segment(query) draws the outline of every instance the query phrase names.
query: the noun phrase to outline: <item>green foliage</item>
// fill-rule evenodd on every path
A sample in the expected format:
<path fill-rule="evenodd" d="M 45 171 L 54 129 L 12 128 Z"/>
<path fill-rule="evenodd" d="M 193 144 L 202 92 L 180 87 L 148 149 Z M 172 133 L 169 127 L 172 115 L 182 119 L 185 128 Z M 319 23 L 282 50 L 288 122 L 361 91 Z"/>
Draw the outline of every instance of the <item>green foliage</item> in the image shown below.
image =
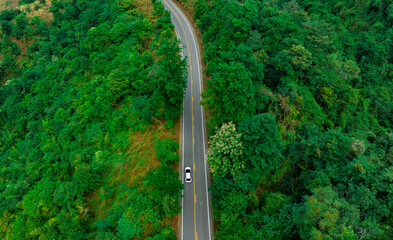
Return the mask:
<path fill-rule="evenodd" d="M 176 239 L 176 235 L 174 234 L 172 229 L 168 228 L 161 230 L 161 232 L 153 237 L 148 237 L 147 240 L 174 240 Z"/>
<path fill-rule="evenodd" d="M 7 35 L 3 35 L 2 48 L 2 52 L 5 54 L 13 56 L 18 55 L 20 54 L 20 50 L 16 43 L 10 40 L 8 36 Z"/>
<path fill-rule="evenodd" d="M 229 64 L 220 64 L 215 68 L 215 72 L 210 80 L 208 78 L 208 88 L 203 95 L 204 98 L 202 102 L 205 108 L 211 111 L 212 115 L 209 119 L 208 126 L 211 127 L 215 127 L 229 121 L 240 122 L 248 116 L 254 115 L 255 111 L 256 103 L 254 99 L 255 89 L 251 80 L 249 71 L 245 68 L 243 64 L 238 62 L 232 62 Z M 224 106 L 221 108 L 216 108 L 216 106 Z"/>
<path fill-rule="evenodd" d="M 178 175 L 169 164 L 179 160 L 177 143 L 170 139 L 160 139 L 155 136 L 157 155 L 164 164 L 154 171 L 156 161 L 151 152 L 152 148 L 140 151 L 134 156 L 130 156 L 132 141 L 141 141 L 136 137 L 145 134 L 153 117 L 160 120 L 163 112 L 165 116 L 178 116 L 181 111 L 185 85 L 185 69 L 173 30 L 165 34 L 160 29 L 174 29 L 165 10 L 148 20 L 138 9 L 130 11 L 113 0 L 77 1 L 52 1 L 51 11 L 55 19 L 48 24 L 36 17 L 29 20 L 24 12 L 6 10 L 0 13 L 2 30 L 0 75 L 0 239 L 132 239 L 137 238 L 174 239 L 174 233 L 168 222 L 180 212 L 180 191 L 183 187 Z M 163 86 L 169 86 L 166 91 L 156 91 L 156 85 L 160 79 Z M 169 70 L 173 70 L 164 78 L 159 73 Z"/>
<path fill-rule="evenodd" d="M 30 4 L 36 1 L 34 0 L 21 0 L 20 2 L 19 0 L 19 5 Z M 43 0 L 39 0 L 41 1 Z"/>
<path fill-rule="evenodd" d="M 262 208 L 263 212 L 267 214 L 271 214 L 272 215 L 280 211 L 280 209 L 290 202 L 290 197 L 283 194 L 279 192 L 275 193 L 270 193 L 266 198 L 265 206 L 263 207 Z"/>
<path fill-rule="evenodd" d="M 11 10 L 5 9 L 7 10 L 3 10 L 0 14 L 0 20 L 3 21 L 10 21 L 14 19 L 17 14 L 17 10 Z"/>
<path fill-rule="evenodd" d="M 282 138 L 278 134 L 278 127 L 273 116 L 266 114 L 262 115 L 258 115 L 251 118 L 248 118 L 238 124 L 238 129 L 241 136 L 244 151 L 243 155 L 247 166 L 247 172 L 251 173 L 251 177 L 253 181 L 259 182 L 260 179 L 266 177 L 275 171 L 282 159 L 283 142 Z"/>
<path fill-rule="evenodd" d="M 173 170 L 173 168 L 165 164 L 161 164 L 159 168 L 152 171 L 147 178 L 147 187 L 150 187 L 151 195 L 153 199 L 154 204 L 158 204 L 161 208 L 160 214 L 164 214 L 172 217 L 180 212 L 181 208 L 179 200 L 181 191 L 184 187 L 182 183 L 179 179 L 179 173 Z"/>
<path fill-rule="evenodd" d="M 208 77 L 202 103 L 211 115 L 207 121 L 209 135 L 215 136 L 214 128 L 235 121 L 243 152 L 234 159 L 245 166 L 235 174 L 245 187 L 236 185 L 232 175 L 224 172 L 231 163 L 227 154 L 217 155 L 211 163 L 213 173 L 212 192 L 218 239 L 392 239 L 391 170 L 393 149 L 391 145 L 392 109 L 391 85 L 393 60 L 391 56 L 393 48 L 392 1 L 318 1 L 310 0 L 288 1 L 268 1 L 198 0 L 194 6 L 194 17 L 202 32 Z M 242 203 L 237 215 L 232 211 L 233 207 L 229 200 L 233 196 L 248 199 L 248 203 Z M 216 154 L 232 146 L 232 141 L 221 141 L 219 146 L 210 144 Z M 216 174 L 217 163 L 223 174 Z"/>
<path fill-rule="evenodd" d="M 179 144 L 173 140 L 171 139 L 160 139 L 155 141 L 155 143 L 154 150 L 157 151 L 156 156 L 160 161 L 167 164 L 171 164 L 179 161 L 179 156 L 177 152 L 179 148 Z"/>
<path fill-rule="evenodd" d="M 168 129 L 174 129 L 174 121 L 173 120 L 169 120 L 165 122 L 165 127 Z"/>
<path fill-rule="evenodd" d="M 177 40 L 172 40 L 164 39 L 160 44 L 157 50 L 158 57 L 156 73 L 155 94 L 156 101 L 163 104 L 164 112 L 164 118 L 168 120 L 172 120 L 180 116 L 182 111 L 182 106 L 186 85 L 186 63 L 184 59 L 182 60 L 178 52 L 180 52 L 179 41 Z"/>
<path fill-rule="evenodd" d="M 28 25 L 29 21 L 25 14 L 25 13 L 21 12 L 15 19 L 16 25 L 15 24 L 12 30 L 12 36 L 13 36 L 18 39 L 22 37 L 24 32 L 26 29 Z"/>
<path fill-rule="evenodd" d="M 11 35 L 12 31 L 15 26 L 15 24 L 13 22 L 5 20 L 4 20 L 0 22 L 1 29 L 4 34 Z"/>
<path fill-rule="evenodd" d="M 300 220 L 301 224 L 305 224 L 305 226 L 300 227 L 300 236 L 304 239 L 313 238 L 313 236 L 318 235 L 320 239 L 329 238 L 331 239 L 340 236 L 347 235 L 344 229 L 345 225 L 355 225 L 359 220 L 360 213 L 356 206 L 348 203 L 343 198 L 339 198 L 337 193 L 330 187 L 320 187 L 311 191 L 314 194 L 305 198 L 304 208 L 304 212 L 302 216 L 299 216 Z"/>

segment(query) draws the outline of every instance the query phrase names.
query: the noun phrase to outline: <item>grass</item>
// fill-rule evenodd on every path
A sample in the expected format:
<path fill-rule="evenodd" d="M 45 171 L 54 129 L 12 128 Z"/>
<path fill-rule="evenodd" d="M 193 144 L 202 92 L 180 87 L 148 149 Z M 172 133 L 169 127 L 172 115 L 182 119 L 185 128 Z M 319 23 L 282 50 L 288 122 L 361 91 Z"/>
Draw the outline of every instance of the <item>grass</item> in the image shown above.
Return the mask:
<path fill-rule="evenodd" d="M 0 1 L 0 11 L 2 11 L 8 9 L 13 9 L 17 8 L 18 4 L 19 4 L 19 0 L 4 0 Z"/>
<path fill-rule="evenodd" d="M 18 9 L 26 13 L 27 18 L 31 19 L 32 17 L 37 16 L 41 19 L 48 23 L 53 20 L 53 14 L 49 12 L 50 7 L 53 0 L 46 0 L 46 4 L 39 4 L 38 0 L 33 3 L 19 6 L 19 0 L 6 0 L 4 1 L 0 0 L 0 11 L 8 9 Z M 23 63 L 26 58 L 26 54 L 29 47 L 35 40 L 22 38 L 23 39 L 16 39 L 9 35 L 10 40 L 16 43 L 20 50 L 21 50 L 21 54 L 17 56 L 18 63 Z M 11 75 L 7 78 L 4 78 L 1 84 L 14 77 L 16 77 Z M 40 9 L 35 10 L 35 6 L 40 6 Z M 0 54 L 0 62 L 2 59 L 4 55 Z"/>
<path fill-rule="evenodd" d="M 53 20 L 53 14 L 49 12 L 49 10 L 51 6 L 52 0 L 46 0 L 46 4 L 40 4 L 39 0 L 36 1 L 30 4 L 25 4 L 21 6 L 19 6 L 19 0 L 0 0 L 0 11 L 2 11 L 8 9 L 18 9 L 25 12 L 27 17 L 30 18 L 37 16 L 41 19 L 48 23 Z M 39 6 L 40 8 L 36 10 L 36 6 Z"/>
<path fill-rule="evenodd" d="M 137 6 L 137 9 L 146 16 L 149 20 L 150 22 L 152 21 L 154 21 L 159 17 L 154 15 L 153 16 L 154 10 L 153 4 L 151 4 L 151 0 L 136 0 L 132 2 Z"/>
<path fill-rule="evenodd" d="M 28 18 L 31 18 L 35 16 L 39 17 L 39 18 L 47 23 L 49 23 L 54 19 L 53 14 L 49 11 L 52 3 L 52 0 L 48 0 L 44 1 L 47 3 L 43 4 L 40 4 L 39 0 L 36 1 L 30 4 L 25 4 L 21 6 L 18 7 L 18 9 L 23 10 Z"/>
<path fill-rule="evenodd" d="M 109 182 L 116 183 L 122 182 L 127 184 L 127 186 L 131 187 L 141 179 L 143 179 L 150 170 L 158 167 L 160 163 L 158 159 L 155 156 L 156 152 L 152 150 L 154 146 L 154 141 L 158 139 L 170 138 L 178 142 L 179 138 L 179 120 L 177 122 L 173 133 L 166 129 L 163 124 L 157 122 L 144 131 L 130 134 L 128 140 L 130 145 L 126 151 L 126 161 L 114 167 L 115 174 L 114 174 Z"/>
<path fill-rule="evenodd" d="M 94 219 L 90 222 L 95 222 L 96 220 L 105 218 L 107 215 L 107 210 L 114 206 L 122 204 L 123 200 L 128 198 L 126 191 L 122 192 L 116 186 L 124 185 L 128 188 L 130 188 L 138 185 L 152 169 L 158 168 L 160 162 L 155 156 L 156 152 L 153 149 L 155 140 L 166 138 L 170 138 L 178 142 L 180 138 L 180 120 L 178 119 L 175 123 L 174 129 L 167 129 L 162 122 L 156 121 L 143 131 L 130 133 L 125 141 L 129 141 L 129 145 L 125 152 L 123 161 L 116 161 L 108 170 L 109 174 L 104 178 L 103 186 L 109 186 L 109 188 L 101 188 L 93 192 L 87 197 L 88 201 L 89 210 Z M 174 217 L 165 219 L 163 221 L 171 226 L 175 233 L 177 233 L 179 228 L 178 225 L 180 218 L 179 214 Z M 179 163 L 175 163 L 173 167 L 178 171 L 179 169 Z M 99 197 L 105 195 L 107 197 Z M 109 190 L 107 189 L 116 189 L 114 190 Z"/>

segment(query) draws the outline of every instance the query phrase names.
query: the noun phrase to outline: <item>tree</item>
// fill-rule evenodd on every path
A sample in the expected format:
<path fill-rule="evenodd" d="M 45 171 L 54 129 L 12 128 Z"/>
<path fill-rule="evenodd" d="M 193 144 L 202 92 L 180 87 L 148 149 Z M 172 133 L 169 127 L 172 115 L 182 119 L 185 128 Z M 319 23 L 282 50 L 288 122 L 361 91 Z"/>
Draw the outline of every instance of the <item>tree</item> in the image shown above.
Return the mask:
<path fill-rule="evenodd" d="M 320 187 L 312 190 L 313 195 L 305 197 L 303 212 L 295 217 L 295 221 L 297 224 L 300 235 L 303 239 L 332 239 L 342 237 L 351 239 L 354 235 L 353 232 L 348 232 L 347 229 L 359 224 L 360 213 L 358 207 L 350 204 L 343 198 L 339 198 L 337 193 L 329 186 L 327 187 Z"/>
<path fill-rule="evenodd" d="M 5 33 L 3 37 L 2 48 L 2 52 L 3 54 L 14 55 L 19 55 L 21 51 L 15 42 L 11 41 L 7 35 Z"/>
<path fill-rule="evenodd" d="M 257 83 L 261 83 L 264 77 L 264 71 L 263 73 L 264 65 L 255 58 L 252 51 L 248 46 L 241 44 L 232 48 L 227 52 L 223 52 L 221 55 L 221 59 L 227 63 L 234 62 L 239 62 L 243 64 L 245 68 L 249 71 L 254 84 Z"/>
<path fill-rule="evenodd" d="M 16 24 L 21 31 L 24 31 L 26 28 L 28 24 L 28 18 L 27 18 L 25 13 L 23 12 L 21 13 L 15 18 Z"/>
<path fill-rule="evenodd" d="M 236 123 L 241 121 L 247 117 L 252 116 L 255 112 L 256 103 L 255 100 L 255 89 L 251 80 L 249 71 L 245 68 L 243 64 L 238 62 L 230 62 L 229 64 L 223 63 L 218 64 L 212 76 L 212 78 L 207 80 L 208 89 L 203 94 L 202 105 L 210 111 L 211 111 L 211 117 L 208 121 L 208 127 L 213 128 L 222 124 L 223 123 L 232 121 Z"/>
<path fill-rule="evenodd" d="M 177 151 L 179 148 L 179 144 L 172 139 L 159 139 L 155 141 L 154 149 L 157 153 L 156 152 L 156 157 L 161 161 L 166 164 L 171 164 L 179 161 L 179 154 L 178 156 Z"/>
<path fill-rule="evenodd" d="M 185 92 L 187 80 L 186 79 L 186 63 L 178 53 L 180 52 L 179 41 L 177 40 L 173 40 L 163 39 L 158 48 L 157 53 L 159 59 L 156 63 L 156 84 L 155 97 L 157 102 L 163 105 L 165 119 L 170 120 L 174 119 L 180 116 L 182 109 L 183 100 Z"/>
<path fill-rule="evenodd" d="M 311 58 L 312 54 L 306 49 L 303 46 L 299 45 L 294 45 L 288 50 L 284 50 L 291 58 L 291 62 L 295 69 L 304 70 L 305 70 L 310 67 L 311 63 Z"/>
<path fill-rule="evenodd" d="M 1 11 L 0 16 L 0 21 L 5 21 L 3 20 L 9 21 L 13 20 L 16 15 L 17 15 L 17 11 L 13 10 L 6 10 L 8 9 Z"/>
<path fill-rule="evenodd" d="M 49 229 L 42 228 L 48 220 L 56 216 L 57 210 L 57 206 L 52 202 L 54 192 L 58 184 L 48 179 L 41 179 L 29 192 L 29 193 L 24 196 L 22 204 L 23 209 L 23 213 L 26 217 L 19 215 L 19 219 L 15 220 L 21 224 L 16 224 L 16 227 L 12 229 L 14 233 L 15 232 L 21 232 L 26 238 L 29 232 L 33 236 L 37 236 L 44 235 Z"/>
<path fill-rule="evenodd" d="M 237 178 L 244 168 L 244 162 L 241 156 L 243 153 L 243 146 L 241 140 L 241 134 L 237 133 L 236 128 L 234 124 L 230 122 L 230 123 L 222 125 L 220 129 L 217 130 L 216 134 L 212 136 L 209 142 L 210 147 L 208 151 L 207 158 L 210 165 L 210 169 L 214 177 L 228 177 Z"/>
<path fill-rule="evenodd" d="M 249 118 L 247 118 L 238 124 L 238 130 L 241 135 L 241 139 L 243 147 L 243 158 L 245 159 L 247 171 L 251 173 L 251 179 L 257 183 L 258 183 L 260 179 L 265 177 L 272 173 L 278 166 L 283 157 L 281 153 L 284 149 L 283 141 L 281 137 L 278 133 L 278 126 L 273 115 L 264 114 L 263 115 L 259 115 Z"/>
<path fill-rule="evenodd" d="M 243 220 L 246 216 L 245 215 L 250 197 L 241 192 L 232 191 L 224 198 L 219 202 L 225 207 L 222 207 L 222 211 L 218 219 L 220 221 L 220 225 L 218 226 L 219 232 L 216 236 L 223 239 L 249 239 L 249 229 L 252 227 L 247 224 L 244 224 Z"/>
<path fill-rule="evenodd" d="M 168 227 L 169 228 L 162 229 L 158 234 L 153 237 L 148 237 L 147 240 L 175 240 L 176 238 L 176 236 L 173 231 L 172 228 Z"/>
<path fill-rule="evenodd" d="M 183 186 L 176 171 L 165 164 L 152 175 L 146 175 L 155 165 L 153 149 L 146 149 L 136 144 L 136 150 L 131 146 L 134 139 L 138 142 L 156 138 L 155 134 L 172 136 L 164 126 L 154 130 L 149 125 L 153 112 L 165 105 L 165 99 L 161 98 L 159 104 L 153 105 L 156 75 L 156 69 L 166 72 L 170 68 L 170 78 L 176 77 L 180 52 L 174 34 L 169 14 L 166 10 L 165 35 L 157 26 L 159 21 L 149 13 L 142 14 L 138 5 L 136 10 L 127 12 L 118 1 L 95 0 L 89 1 L 74 0 L 70 1 L 53 1 L 50 10 L 53 15 L 48 24 L 36 17 L 30 20 L 17 9 L 0 13 L 0 23 L 4 28 L 1 34 L 0 75 L 0 239 L 72 239 L 79 240 L 91 237 L 99 239 L 144 239 L 158 235 L 155 239 L 174 239 L 174 232 L 168 225 L 172 217 L 180 212 L 180 191 Z M 178 143 L 164 140 L 160 145 L 162 161 L 170 163 L 179 159 L 177 153 Z M 183 85 L 174 83 L 164 94 L 183 94 Z M 157 55 L 157 47 L 163 45 L 164 41 L 173 45 L 170 53 L 164 49 Z M 15 41 L 8 33 L 23 37 L 22 41 Z M 156 1 L 156 7 L 163 9 L 162 2 Z M 154 6 L 149 2 L 145 2 L 150 10 Z M 40 18 L 48 14 L 39 10 Z M 164 87 L 169 78 L 161 79 Z M 43 5 L 36 5 L 34 11 L 39 7 L 50 8 Z M 150 138 L 140 139 L 141 134 Z M 21 4 L 33 1 L 21 0 Z M 157 37 L 150 47 L 153 36 Z"/>
<path fill-rule="evenodd" d="M 165 164 L 161 164 L 159 168 L 152 170 L 147 177 L 147 181 L 146 186 L 151 189 L 151 195 L 154 203 L 160 206 L 160 213 L 166 214 L 171 217 L 178 213 L 180 213 L 181 207 L 179 203 L 179 200 L 181 192 L 180 191 L 185 187 L 179 179 L 179 173 L 174 171 L 172 167 Z"/>
<path fill-rule="evenodd" d="M 390 1 L 361 1 L 353 2 L 300 0 L 296 1 L 247 1 L 196 0 L 194 17 L 202 32 L 208 76 L 202 103 L 209 115 L 208 124 L 209 133 L 215 136 L 212 130 L 224 123 L 233 122 L 238 126 L 243 153 L 231 159 L 230 152 L 222 153 L 231 143 L 221 140 L 216 162 L 210 163 L 213 170 L 212 193 L 218 229 L 217 238 L 230 239 L 392 239 L 392 177 L 393 149 L 391 132 L 393 111 L 391 85 L 392 72 L 393 6 Z M 252 197 L 247 204 L 245 216 L 231 212 L 232 204 L 227 200 L 243 194 Z M 240 178 L 235 180 L 227 167 L 238 160 L 245 166 L 235 174 Z M 263 122 L 255 113 L 268 113 L 275 116 L 277 124 L 273 121 Z M 230 182 L 242 182 L 244 189 Z M 212 148 L 217 148 L 217 144 L 212 142 Z M 245 203 L 238 199 L 239 206 Z M 243 215 L 243 209 L 236 210 Z M 237 140 L 235 133 L 231 139 Z"/>
<path fill-rule="evenodd" d="M 0 22 L 1 29 L 4 34 L 11 35 L 12 33 L 12 31 L 15 26 L 16 25 L 12 22 L 10 21 L 6 21 L 4 20 Z"/>

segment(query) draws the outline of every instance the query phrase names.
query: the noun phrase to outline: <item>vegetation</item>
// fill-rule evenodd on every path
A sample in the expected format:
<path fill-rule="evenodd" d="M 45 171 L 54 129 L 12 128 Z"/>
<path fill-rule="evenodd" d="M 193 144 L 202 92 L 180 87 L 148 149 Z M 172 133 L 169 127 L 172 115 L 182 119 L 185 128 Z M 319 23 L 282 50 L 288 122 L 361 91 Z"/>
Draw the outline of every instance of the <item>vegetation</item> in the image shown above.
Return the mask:
<path fill-rule="evenodd" d="M 214 215 L 217 224 L 216 239 L 393 239 L 393 178 L 392 85 L 393 54 L 392 2 L 387 0 L 378 1 L 370 0 L 349 1 L 281 0 L 244 0 L 196 0 L 194 7 L 194 17 L 202 32 L 207 70 L 207 88 L 203 95 L 203 105 L 211 115 L 207 123 L 211 138 L 208 159 L 212 168 L 213 178 L 211 190 L 213 195 Z"/>
<path fill-rule="evenodd" d="M 5 10 L 0 13 L 1 34 L 0 51 L 0 123 L 0 239 L 176 239 L 173 227 L 174 216 L 180 213 L 180 191 L 183 186 L 174 168 L 179 160 L 178 152 L 177 119 L 180 115 L 186 80 L 185 62 L 181 60 L 179 47 L 169 15 L 160 2 L 100 0 L 47 1 L 38 1 L 37 6 L 49 10 L 54 20 L 47 22 L 51 18 L 29 17 L 22 5 L 19 9 Z M 20 3 L 29 4 L 34 1 L 26 0 Z"/>

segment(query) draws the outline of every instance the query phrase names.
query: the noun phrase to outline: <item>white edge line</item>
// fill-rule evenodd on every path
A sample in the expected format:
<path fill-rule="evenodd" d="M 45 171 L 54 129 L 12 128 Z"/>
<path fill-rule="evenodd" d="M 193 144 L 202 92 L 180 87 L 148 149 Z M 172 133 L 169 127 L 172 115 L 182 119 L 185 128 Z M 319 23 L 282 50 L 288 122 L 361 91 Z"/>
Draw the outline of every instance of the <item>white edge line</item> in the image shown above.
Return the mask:
<path fill-rule="evenodd" d="M 184 173 L 182 169 L 184 166 L 184 116 L 182 113 L 182 164 L 181 168 L 182 182 L 184 186 Z M 184 228 L 183 220 L 183 216 L 184 216 L 183 212 L 184 208 L 184 188 L 182 191 L 182 202 L 181 219 L 181 239 L 185 238 L 184 237 L 184 231 L 183 226 Z M 184 111 L 184 101 L 183 99 L 183 113 Z"/>
<path fill-rule="evenodd" d="M 210 215 L 209 195 L 207 183 L 208 182 L 207 177 L 208 172 L 207 171 L 206 167 L 207 163 L 206 158 L 206 147 L 204 129 L 204 112 L 202 106 L 201 107 L 202 128 L 203 141 L 204 159 L 205 175 L 206 193 L 207 201 L 208 221 L 209 235 L 209 239 L 211 240 L 211 233 L 212 235 L 210 224 L 211 224 Z M 184 15 L 177 7 L 176 5 L 171 2 L 171 0 L 167 0 L 172 3 L 172 7 L 177 10 L 185 21 L 187 25 L 188 28 L 191 29 L 191 33 L 194 44 L 196 47 L 196 54 L 198 62 L 197 67 L 198 65 L 198 73 L 200 81 L 199 80 L 200 93 L 202 93 L 201 80 L 202 82 L 200 65 L 201 65 L 199 53 L 199 46 L 196 42 L 196 38 L 194 34 L 193 29 L 190 25 L 189 21 L 188 20 Z"/>

